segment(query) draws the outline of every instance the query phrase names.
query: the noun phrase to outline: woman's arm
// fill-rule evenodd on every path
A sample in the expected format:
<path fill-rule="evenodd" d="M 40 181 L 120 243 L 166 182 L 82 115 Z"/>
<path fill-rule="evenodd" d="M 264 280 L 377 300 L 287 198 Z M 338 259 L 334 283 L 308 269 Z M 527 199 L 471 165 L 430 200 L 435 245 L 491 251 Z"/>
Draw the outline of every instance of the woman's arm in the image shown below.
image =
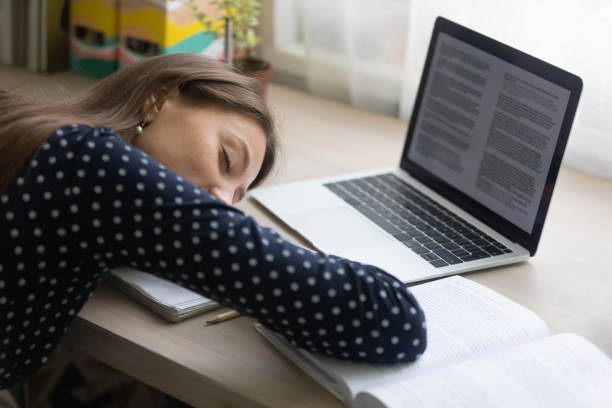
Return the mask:
<path fill-rule="evenodd" d="M 341 358 L 386 363 L 415 360 L 426 347 L 424 315 L 410 291 L 396 279 L 378 268 L 307 250 L 284 239 L 268 228 L 264 228 L 235 208 L 226 205 L 157 163 L 140 151 L 126 144 L 110 129 L 81 127 L 73 132 L 80 134 L 80 141 L 66 135 L 72 130 L 64 127 L 64 135 L 50 139 L 54 151 L 70 150 L 75 154 L 65 174 L 70 174 L 72 210 L 81 223 L 79 231 L 72 238 L 77 246 L 88 248 L 86 266 L 106 272 L 119 265 L 128 265 L 173 281 L 259 320 L 264 325 L 283 334 L 295 345 Z M 62 147 L 62 139 L 71 141 Z"/>

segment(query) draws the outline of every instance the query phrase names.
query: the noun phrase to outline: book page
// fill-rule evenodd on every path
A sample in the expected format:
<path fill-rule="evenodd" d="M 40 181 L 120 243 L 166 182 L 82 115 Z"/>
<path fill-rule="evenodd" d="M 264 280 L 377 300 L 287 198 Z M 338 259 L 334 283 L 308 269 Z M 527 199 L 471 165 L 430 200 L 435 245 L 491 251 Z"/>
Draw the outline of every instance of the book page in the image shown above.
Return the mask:
<path fill-rule="evenodd" d="M 427 324 L 428 344 L 425 354 L 415 363 L 391 365 L 376 365 L 343 361 L 312 353 L 290 346 L 284 347 L 285 354 L 292 349 L 295 354 L 293 360 L 309 360 L 309 364 L 318 366 L 344 388 L 348 399 L 352 399 L 358 392 L 377 385 L 399 380 L 414 374 L 479 354 L 525 342 L 531 339 L 548 335 L 549 330 L 543 321 L 530 311 L 495 292 L 479 284 L 458 276 L 451 277 L 415 286 L 411 289 L 424 310 Z M 306 363 L 300 363 L 301 367 L 319 381 L 321 376 L 306 367 Z"/>
<path fill-rule="evenodd" d="M 384 407 L 388 408 L 412 406 L 419 407 L 453 408 L 464 407 L 553 407 L 557 408 L 602 407 L 612 407 L 612 362 L 603 352 L 583 338 L 570 332 L 540 339 L 473 359 L 467 360 L 418 375 L 409 380 L 380 386 L 358 395 L 354 405 L 360 408 Z"/>

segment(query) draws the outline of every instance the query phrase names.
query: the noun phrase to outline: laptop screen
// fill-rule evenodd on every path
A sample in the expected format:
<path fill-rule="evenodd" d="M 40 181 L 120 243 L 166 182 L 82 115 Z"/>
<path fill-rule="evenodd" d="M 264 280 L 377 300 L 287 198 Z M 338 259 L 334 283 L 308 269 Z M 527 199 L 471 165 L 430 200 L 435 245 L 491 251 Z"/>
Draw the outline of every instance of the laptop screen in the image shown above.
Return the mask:
<path fill-rule="evenodd" d="M 493 217 L 503 230 L 509 224 L 528 240 L 538 225 L 538 215 L 542 224 L 552 191 L 546 191 L 546 187 L 555 180 L 571 122 L 567 123 L 568 110 L 574 89 L 557 80 L 558 69 L 509 47 L 440 18 L 436 25 L 409 131 L 409 141 L 403 159 L 425 176 L 425 182 L 448 187 L 438 191 L 482 220 L 481 206 L 488 210 L 484 220 L 488 223 Z M 577 96 L 575 95 L 569 116 L 573 118 Z M 545 195 L 546 205 L 542 214 L 542 202 Z M 455 190 L 463 195 L 457 201 Z M 451 30 L 444 30 L 445 25 L 451 26 Z"/>

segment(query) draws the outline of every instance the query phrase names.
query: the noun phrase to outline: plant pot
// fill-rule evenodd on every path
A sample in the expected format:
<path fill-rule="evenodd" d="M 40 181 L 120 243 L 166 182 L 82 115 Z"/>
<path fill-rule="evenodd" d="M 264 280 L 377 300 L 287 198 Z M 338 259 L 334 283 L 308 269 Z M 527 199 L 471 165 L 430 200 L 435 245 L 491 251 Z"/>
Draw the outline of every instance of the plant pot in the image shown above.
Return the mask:
<path fill-rule="evenodd" d="M 259 89 L 262 95 L 266 95 L 267 86 L 271 73 L 271 66 L 268 62 L 258 58 L 252 57 L 244 57 L 242 58 L 238 58 L 234 60 L 234 65 L 245 74 L 259 81 Z"/>

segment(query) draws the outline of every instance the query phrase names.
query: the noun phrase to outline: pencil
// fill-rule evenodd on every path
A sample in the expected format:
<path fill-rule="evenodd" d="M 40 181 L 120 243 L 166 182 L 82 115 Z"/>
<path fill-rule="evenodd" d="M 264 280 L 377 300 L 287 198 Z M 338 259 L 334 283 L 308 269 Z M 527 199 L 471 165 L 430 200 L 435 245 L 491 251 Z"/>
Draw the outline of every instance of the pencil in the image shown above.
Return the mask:
<path fill-rule="evenodd" d="M 227 312 L 221 313 L 215 316 L 211 319 L 207 321 L 206 322 L 206 326 L 232 319 L 240 316 L 240 313 L 236 311 L 232 310 Z"/>

